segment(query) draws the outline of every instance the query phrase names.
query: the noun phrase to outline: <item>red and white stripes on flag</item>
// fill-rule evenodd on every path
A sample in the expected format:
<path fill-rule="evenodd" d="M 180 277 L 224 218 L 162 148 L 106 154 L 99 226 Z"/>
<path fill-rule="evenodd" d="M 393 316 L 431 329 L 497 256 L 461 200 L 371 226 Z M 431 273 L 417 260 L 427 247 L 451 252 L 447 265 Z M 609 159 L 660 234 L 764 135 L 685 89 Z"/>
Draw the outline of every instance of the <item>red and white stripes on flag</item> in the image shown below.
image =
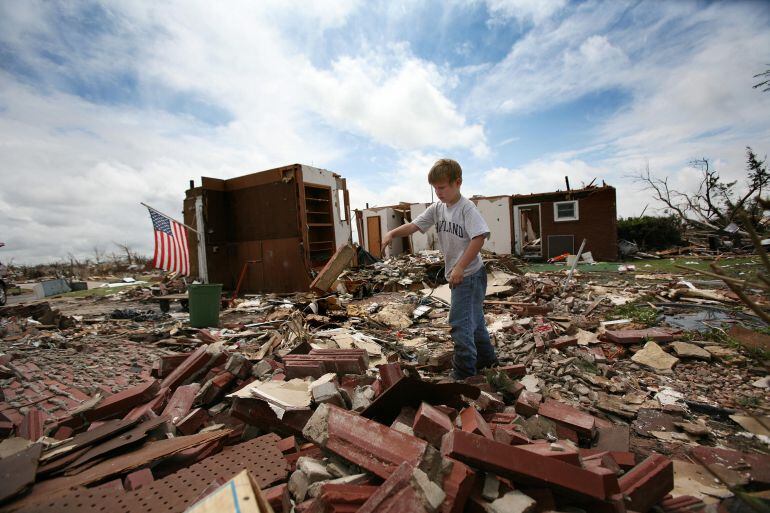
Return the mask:
<path fill-rule="evenodd" d="M 155 249 L 153 263 L 154 267 L 171 272 L 176 272 L 187 277 L 190 268 L 188 244 L 186 229 L 183 225 L 148 207 L 154 227 Z"/>

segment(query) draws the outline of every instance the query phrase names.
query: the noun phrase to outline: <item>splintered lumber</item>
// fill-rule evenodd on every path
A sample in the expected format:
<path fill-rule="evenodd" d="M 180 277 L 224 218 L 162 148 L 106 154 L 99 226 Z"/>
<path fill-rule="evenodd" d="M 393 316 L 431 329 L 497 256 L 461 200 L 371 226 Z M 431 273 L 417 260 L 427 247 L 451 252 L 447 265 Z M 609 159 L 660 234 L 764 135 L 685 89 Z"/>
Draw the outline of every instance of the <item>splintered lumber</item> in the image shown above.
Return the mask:
<path fill-rule="evenodd" d="M 345 268 L 349 265 L 355 254 L 355 250 L 350 244 L 346 244 L 338 249 L 322 269 L 311 284 L 311 290 L 323 293 L 328 291 Z"/>

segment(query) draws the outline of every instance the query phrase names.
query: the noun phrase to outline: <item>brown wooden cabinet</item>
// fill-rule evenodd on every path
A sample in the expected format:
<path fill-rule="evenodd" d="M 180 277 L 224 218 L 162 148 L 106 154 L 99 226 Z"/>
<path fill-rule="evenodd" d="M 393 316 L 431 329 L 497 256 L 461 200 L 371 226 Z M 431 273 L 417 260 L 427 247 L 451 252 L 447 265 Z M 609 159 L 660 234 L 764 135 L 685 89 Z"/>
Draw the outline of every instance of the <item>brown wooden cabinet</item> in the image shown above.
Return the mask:
<path fill-rule="evenodd" d="M 246 267 L 241 293 L 307 291 L 314 273 L 329 260 L 337 248 L 351 240 L 349 202 L 345 179 L 330 171 L 298 164 L 228 179 L 202 178 L 202 185 L 187 190 L 184 202 L 184 219 L 186 224 L 198 228 L 198 219 L 202 220 L 205 242 L 200 252 L 198 237 L 191 233 L 189 239 L 192 277 L 207 275 L 209 283 L 222 283 L 225 290 L 234 290 L 242 270 Z M 201 268 L 199 254 L 206 260 L 205 274 Z"/>

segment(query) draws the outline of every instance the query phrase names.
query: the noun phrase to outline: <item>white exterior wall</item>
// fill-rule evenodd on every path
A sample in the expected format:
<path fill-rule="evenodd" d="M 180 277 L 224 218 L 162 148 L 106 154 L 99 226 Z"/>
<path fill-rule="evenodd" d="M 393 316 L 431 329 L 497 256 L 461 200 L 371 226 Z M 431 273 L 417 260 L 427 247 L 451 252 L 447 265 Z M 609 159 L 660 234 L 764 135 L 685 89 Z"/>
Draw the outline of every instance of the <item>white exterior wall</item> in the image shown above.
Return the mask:
<path fill-rule="evenodd" d="M 415 254 L 421 251 L 438 249 L 438 246 L 435 228 L 431 227 L 426 233 L 416 232 L 411 236 L 412 249 Z M 430 203 L 415 203 L 410 205 L 411 219 L 414 220 L 427 209 Z"/>
<path fill-rule="evenodd" d="M 351 218 L 343 221 L 341 217 L 345 212 L 345 208 L 344 203 L 340 204 L 337 184 L 337 180 L 332 172 L 327 170 L 304 165 L 302 167 L 303 181 L 308 184 L 322 185 L 331 187 L 333 205 L 332 210 L 334 222 L 335 240 L 335 244 L 337 248 L 352 241 L 352 237 Z"/>
<path fill-rule="evenodd" d="M 499 254 L 511 254 L 513 235 L 511 225 L 511 209 L 509 196 L 491 199 L 481 198 L 470 198 L 476 205 L 480 213 L 486 222 L 490 229 L 490 238 L 485 241 L 483 249 Z"/>
<path fill-rule="evenodd" d="M 375 207 L 362 210 L 364 235 L 363 239 L 364 245 L 364 249 L 368 250 L 369 244 L 369 238 L 367 218 L 378 216 L 380 217 L 380 229 L 382 238 L 389 231 L 403 224 L 403 215 L 390 207 Z M 386 256 L 390 256 L 402 254 L 404 250 L 402 240 L 399 238 L 393 240 L 390 249 L 386 251 Z"/>

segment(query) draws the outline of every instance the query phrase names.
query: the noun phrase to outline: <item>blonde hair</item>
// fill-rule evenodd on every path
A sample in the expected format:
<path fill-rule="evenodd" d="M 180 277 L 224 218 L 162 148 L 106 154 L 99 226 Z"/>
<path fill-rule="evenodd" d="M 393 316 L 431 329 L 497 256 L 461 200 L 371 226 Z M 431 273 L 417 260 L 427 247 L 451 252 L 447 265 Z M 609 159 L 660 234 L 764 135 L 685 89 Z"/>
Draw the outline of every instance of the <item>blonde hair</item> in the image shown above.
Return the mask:
<path fill-rule="evenodd" d="M 433 184 L 446 180 L 450 183 L 462 178 L 462 170 L 460 164 L 454 160 L 445 158 L 437 161 L 430 170 L 428 176 L 428 183 Z"/>

